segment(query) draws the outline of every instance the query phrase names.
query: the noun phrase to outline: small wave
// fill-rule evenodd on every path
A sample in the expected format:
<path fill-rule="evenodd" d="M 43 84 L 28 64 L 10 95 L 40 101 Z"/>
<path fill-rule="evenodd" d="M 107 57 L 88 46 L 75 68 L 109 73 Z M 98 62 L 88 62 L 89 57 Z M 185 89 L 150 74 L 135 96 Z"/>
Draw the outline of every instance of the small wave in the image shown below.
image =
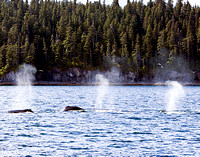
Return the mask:
<path fill-rule="evenodd" d="M 27 134 L 19 134 L 16 136 L 28 137 L 33 137 L 31 135 Z"/>
<path fill-rule="evenodd" d="M 130 134 L 152 134 L 154 133 L 146 132 L 134 132 L 132 133 Z"/>
<path fill-rule="evenodd" d="M 142 118 L 134 117 L 128 117 L 130 118 L 126 118 L 129 119 L 138 120 L 142 120 Z"/>
<path fill-rule="evenodd" d="M 90 148 L 87 147 L 83 148 L 85 147 L 81 148 L 83 147 L 72 147 L 69 149 L 76 150 L 88 150 Z"/>

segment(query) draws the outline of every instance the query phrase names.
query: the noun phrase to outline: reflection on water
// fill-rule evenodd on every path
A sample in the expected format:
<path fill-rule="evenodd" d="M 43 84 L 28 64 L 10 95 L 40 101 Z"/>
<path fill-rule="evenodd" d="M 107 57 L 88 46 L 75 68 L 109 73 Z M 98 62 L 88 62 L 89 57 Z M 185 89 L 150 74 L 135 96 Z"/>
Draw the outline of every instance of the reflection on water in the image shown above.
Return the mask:
<path fill-rule="evenodd" d="M 102 110 L 95 110 L 95 104 L 97 96 L 96 92 L 98 87 L 94 86 L 66 86 L 62 87 L 40 86 L 32 86 L 32 101 L 29 107 L 36 113 L 14 114 L 10 114 L 6 113 L 13 101 L 15 87 L 0 86 L 0 93 L 1 97 L 0 102 L 1 111 L 0 126 L 1 133 L 0 140 L 0 156 L 24 156 L 28 155 L 35 156 L 111 156 L 160 156 L 164 155 L 173 156 L 199 156 L 200 127 L 199 101 L 200 87 L 184 87 L 185 92 L 185 96 L 180 105 L 175 107 L 182 113 L 170 114 L 166 114 L 162 112 L 165 108 L 165 94 L 169 89 L 166 87 L 136 87 L 110 86 L 107 94 L 104 99 L 105 106 L 109 106 L 110 95 L 112 95 L 114 109 L 105 108 L 102 106 Z M 88 111 L 86 112 L 62 112 L 63 108 L 69 105 L 76 105 Z"/>

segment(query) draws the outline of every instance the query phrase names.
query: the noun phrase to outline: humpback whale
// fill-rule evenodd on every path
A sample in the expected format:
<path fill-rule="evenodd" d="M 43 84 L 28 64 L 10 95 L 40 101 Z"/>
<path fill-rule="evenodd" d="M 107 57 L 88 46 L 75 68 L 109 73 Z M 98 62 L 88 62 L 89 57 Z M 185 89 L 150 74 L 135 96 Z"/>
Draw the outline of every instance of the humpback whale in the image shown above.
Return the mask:
<path fill-rule="evenodd" d="M 34 112 L 30 109 L 24 109 L 22 110 L 11 110 L 7 112 L 10 113 L 22 113 L 29 112 L 33 113 Z"/>
<path fill-rule="evenodd" d="M 66 107 L 65 107 L 64 111 L 85 111 L 85 110 L 79 107 L 75 106 L 68 106 Z"/>

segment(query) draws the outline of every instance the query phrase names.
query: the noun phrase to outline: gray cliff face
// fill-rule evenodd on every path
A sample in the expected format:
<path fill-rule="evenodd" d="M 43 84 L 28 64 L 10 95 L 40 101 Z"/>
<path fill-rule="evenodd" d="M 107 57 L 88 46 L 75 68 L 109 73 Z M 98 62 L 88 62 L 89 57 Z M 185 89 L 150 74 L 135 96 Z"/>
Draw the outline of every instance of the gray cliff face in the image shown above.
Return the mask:
<path fill-rule="evenodd" d="M 113 69 L 109 71 L 105 71 L 93 70 L 94 71 L 88 70 L 82 70 L 78 68 L 70 68 L 66 71 L 62 71 L 59 69 L 54 69 L 51 71 L 46 73 L 41 71 L 38 71 L 37 75 L 36 73 L 36 80 L 39 81 L 47 81 L 56 82 L 75 83 L 88 83 L 88 84 L 92 83 L 96 83 L 96 76 L 97 74 L 101 74 L 104 75 L 105 78 L 109 80 L 110 83 L 124 83 L 128 82 L 129 83 L 134 82 L 135 77 L 133 73 L 131 72 L 130 72 L 127 74 L 123 74 L 120 70 L 116 69 Z"/>
<path fill-rule="evenodd" d="M 40 82 L 51 82 L 55 83 L 78 84 L 93 84 L 97 83 L 96 76 L 99 74 L 103 75 L 109 82 L 110 83 L 116 84 L 124 83 L 128 83 L 147 82 L 145 83 L 164 82 L 169 80 L 173 81 L 188 82 L 196 82 L 200 81 L 200 72 L 190 73 L 182 73 L 175 71 L 163 71 L 165 72 L 160 71 L 155 74 L 156 75 L 151 77 L 137 74 L 130 71 L 126 73 L 120 72 L 122 71 L 118 68 L 113 68 L 110 70 L 105 71 L 95 70 L 85 70 L 74 67 L 75 68 L 70 68 L 65 71 L 62 70 L 58 68 L 54 68 L 53 70 L 45 72 L 46 71 L 41 70 L 37 70 L 37 72 L 35 75 L 35 80 L 33 81 Z M 16 74 L 13 72 L 8 73 L 4 78 L 0 78 L 0 82 L 15 82 Z"/>
<path fill-rule="evenodd" d="M 111 68 L 113 69 L 106 71 L 92 70 L 82 70 L 78 68 L 71 68 L 66 71 L 62 71 L 59 69 L 54 69 L 51 71 L 46 73 L 42 73 L 38 72 L 36 76 L 36 80 L 39 81 L 50 81 L 55 82 L 76 83 L 88 83 L 88 84 L 92 83 L 96 83 L 96 75 L 100 74 L 104 76 L 107 80 L 108 79 L 109 83 L 125 83 L 150 82 L 164 82 L 170 80 L 170 81 L 191 82 L 200 81 L 200 72 L 192 73 L 193 72 L 188 72 L 182 73 L 175 71 L 170 71 L 170 70 L 163 72 L 159 72 L 153 76 L 141 76 L 138 74 L 134 73 L 130 71 L 126 73 L 121 72 L 120 69 L 116 68 Z"/>

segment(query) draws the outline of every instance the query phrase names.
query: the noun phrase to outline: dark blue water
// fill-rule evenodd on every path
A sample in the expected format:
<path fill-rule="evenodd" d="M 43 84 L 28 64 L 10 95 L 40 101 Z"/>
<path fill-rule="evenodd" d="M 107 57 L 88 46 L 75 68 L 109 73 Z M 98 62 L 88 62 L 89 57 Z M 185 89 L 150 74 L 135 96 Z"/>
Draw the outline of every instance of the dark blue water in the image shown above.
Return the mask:
<path fill-rule="evenodd" d="M 168 99 L 166 95 L 169 89 L 164 86 L 141 87 L 125 86 L 110 86 L 105 89 L 94 86 L 34 86 L 31 88 L 23 87 L 21 88 L 13 86 L 0 86 L 0 105 L 1 109 L 0 124 L 0 156 L 24 156 L 28 155 L 35 156 L 161 156 L 165 155 L 172 156 L 200 156 L 200 87 L 184 87 L 185 95 L 179 99 L 176 105 L 177 112 L 168 114 L 160 111 L 165 110 Z M 68 105 L 75 105 L 83 108 L 88 112 L 61 112 Z M 36 113 L 11 114 L 6 112 L 11 109 L 21 109 L 24 108 L 30 108 Z"/>

